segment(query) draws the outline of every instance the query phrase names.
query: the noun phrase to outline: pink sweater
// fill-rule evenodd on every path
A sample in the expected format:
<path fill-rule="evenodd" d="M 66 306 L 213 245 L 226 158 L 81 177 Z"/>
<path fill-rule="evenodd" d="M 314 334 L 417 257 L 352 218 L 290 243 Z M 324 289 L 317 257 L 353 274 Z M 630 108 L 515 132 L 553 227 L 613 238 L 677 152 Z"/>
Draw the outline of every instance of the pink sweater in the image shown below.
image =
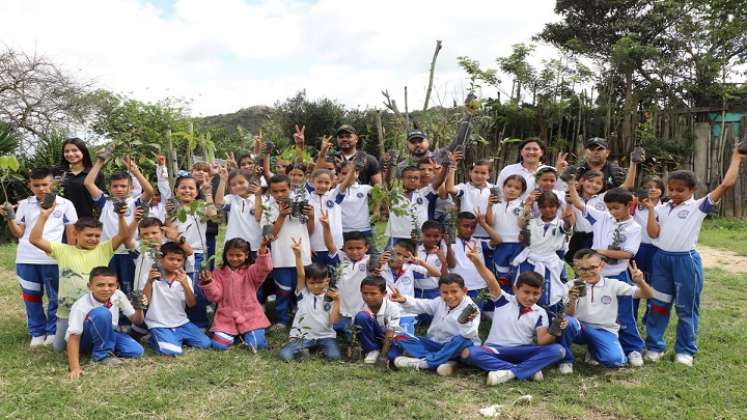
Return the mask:
<path fill-rule="evenodd" d="M 257 290 L 262 284 L 272 269 L 272 260 L 269 252 L 263 255 L 258 255 L 256 262 L 250 266 L 234 271 L 227 267 L 216 269 L 212 272 L 213 280 L 206 285 L 201 286 L 208 300 L 217 304 L 217 310 L 210 330 L 214 332 L 218 331 L 233 335 L 239 335 L 256 329 L 267 328 L 270 324 L 257 298 Z"/>

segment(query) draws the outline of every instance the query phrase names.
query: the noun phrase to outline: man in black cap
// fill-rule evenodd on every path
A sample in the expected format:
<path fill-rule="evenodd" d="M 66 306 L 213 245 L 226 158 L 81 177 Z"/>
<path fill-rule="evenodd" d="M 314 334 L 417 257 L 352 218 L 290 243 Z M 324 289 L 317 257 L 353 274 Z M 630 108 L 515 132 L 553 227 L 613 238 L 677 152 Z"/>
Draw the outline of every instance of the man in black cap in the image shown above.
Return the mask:
<path fill-rule="evenodd" d="M 429 150 L 430 144 L 424 131 L 415 129 L 408 132 L 406 143 L 406 147 L 409 154 L 405 159 L 397 164 L 394 176 L 398 177 L 400 172 L 407 166 L 417 166 L 418 163 L 432 156 L 432 152 Z"/>
<path fill-rule="evenodd" d="M 607 140 L 603 138 L 595 137 L 585 141 L 585 160 L 579 171 L 581 174 L 589 170 L 596 170 L 602 172 L 604 185 L 602 191 L 605 191 L 612 188 L 620 186 L 624 181 L 626 174 L 626 170 L 614 163 L 608 161 L 609 153 L 609 145 Z"/>
<path fill-rule="evenodd" d="M 357 131 L 354 127 L 348 124 L 343 124 L 336 131 L 336 141 L 339 151 L 335 156 L 335 161 L 339 164 L 350 161 L 358 162 L 363 166 L 359 173 L 359 183 L 364 184 L 373 185 L 382 183 L 382 179 L 378 161 L 374 156 L 369 154 L 362 150 L 357 150 L 357 145 L 359 138 Z"/>

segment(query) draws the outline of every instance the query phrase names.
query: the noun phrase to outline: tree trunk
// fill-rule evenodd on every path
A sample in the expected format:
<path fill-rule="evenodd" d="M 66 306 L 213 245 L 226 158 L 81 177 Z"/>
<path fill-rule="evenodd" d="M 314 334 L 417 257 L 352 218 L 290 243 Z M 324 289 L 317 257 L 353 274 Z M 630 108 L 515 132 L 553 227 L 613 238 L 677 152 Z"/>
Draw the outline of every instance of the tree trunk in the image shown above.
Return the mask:
<path fill-rule="evenodd" d="M 429 76 L 429 80 L 427 88 L 426 93 L 423 109 L 424 112 L 428 109 L 430 97 L 433 85 L 433 81 L 435 69 L 436 60 L 439 53 L 442 47 L 442 41 L 437 39 L 435 50 L 432 59 L 430 67 Z"/>
<path fill-rule="evenodd" d="M 380 162 L 384 162 L 386 152 L 385 145 L 383 128 L 382 119 L 381 115 L 382 111 L 376 111 L 376 124 L 378 141 L 379 157 Z"/>
<path fill-rule="evenodd" d="M 623 114 L 621 144 L 621 148 L 614 152 L 623 156 L 627 151 L 632 150 L 633 138 L 633 103 L 634 99 L 633 90 L 633 74 L 631 69 L 625 75 L 625 94 L 623 108 Z"/>

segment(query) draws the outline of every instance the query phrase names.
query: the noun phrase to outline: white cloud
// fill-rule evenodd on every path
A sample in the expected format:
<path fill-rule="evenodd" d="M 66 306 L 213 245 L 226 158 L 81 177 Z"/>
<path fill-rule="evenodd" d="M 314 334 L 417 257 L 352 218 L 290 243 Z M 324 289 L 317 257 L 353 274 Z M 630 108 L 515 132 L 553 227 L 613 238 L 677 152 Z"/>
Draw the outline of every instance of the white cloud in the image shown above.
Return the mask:
<path fill-rule="evenodd" d="M 329 96 L 349 106 L 381 106 L 381 89 L 388 89 L 401 101 L 403 86 L 408 85 L 411 108 L 421 108 L 427 81 L 427 72 L 436 39 L 443 39 L 444 46 L 438 61 L 435 82 L 439 97 L 447 104 L 464 93 L 464 73 L 457 67 L 456 56 L 466 55 L 479 60 L 484 66 L 495 67 L 495 57 L 509 53 L 512 43 L 526 42 L 549 21 L 555 19 L 552 0 L 527 0 L 520 2 L 486 0 L 464 1 L 363 1 L 325 0 L 309 3 L 286 0 L 250 2 L 239 0 L 176 0 L 167 12 L 143 0 L 71 0 L 63 2 L 50 0 L 5 0 L 0 5 L 0 38 L 7 46 L 46 55 L 82 78 L 95 80 L 97 85 L 145 100 L 155 100 L 170 96 L 191 98 L 193 111 L 197 116 L 230 112 L 254 104 L 271 104 L 304 88 L 313 97 Z M 536 61 L 553 53 L 547 47 L 538 49 Z M 507 78 L 503 86 L 511 86 Z"/>

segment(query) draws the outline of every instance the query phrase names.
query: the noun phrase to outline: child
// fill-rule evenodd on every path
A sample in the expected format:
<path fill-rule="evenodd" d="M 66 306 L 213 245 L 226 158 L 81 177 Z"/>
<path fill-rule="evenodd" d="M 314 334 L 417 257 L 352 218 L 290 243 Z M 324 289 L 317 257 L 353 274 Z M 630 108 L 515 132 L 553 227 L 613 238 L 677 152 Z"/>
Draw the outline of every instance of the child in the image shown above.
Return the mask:
<path fill-rule="evenodd" d="M 493 250 L 493 260 L 498 281 L 504 293 L 513 294 L 513 280 L 516 275 L 516 267 L 511 263 L 519 254 L 523 248 L 519 242 L 520 223 L 523 205 L 522 197 L 527 189 L 526 181 L 523 176 L 517 174 L 506 177 L 502 189 L 503 202 L 498 196 L 492 196 L 488 203 L 486 222 L 491 225 L 499 240 Z"/>
<path fill-rule="evenodd" d="M 488 201 L 492 184 L 489 183 L 491 162 L 487 160 L 478 160 L 473 163 L 469 171 L 470 182 L 454 185 L 454 177 L 456 165 L 452 165 L 453 167 L 446 181 L 446 190 L 452 195 L 460 198 L 460 212 L 469 212 L 474 213 L 478 211 L 482 214 L 487 213 Z M 482 226 L 477 226 L 474 233 L 475 240 L 486 241 L 490 238 Z"/>
<path fill-rule="evenodd" d="M 336 342 L 336 333 L 332 327 L 339 320 L 340 300 L 337 291 L 328 289 L 329 282 L 327 268 L 322 265 L 314 263 L 304 268 L 302 255 L 303 251 L 302 239 L 293 239 L 291 247 L 295 257 L 297 276 L 297 287 L 295 291 L 298 302 L 298 307 L 290 334 L 291 341 L 280 351 L 279 356 L 283 361 L 290 361 L 310 350 L 319 348 L 328 361 L 338 360 L 341 356 L 340 350 Z M 326 301 L 325 297 L 330 298 L 331 302 Z"/>
<path fill-rule="evenodd" d="M 555 364 L 565 356 L 565 349 L 559 344 L 555 344 L 556 338 L 548 332 L 549 320 L 547 312 L 537 304 L 544 285 L 544 277 L 534 272 L 523 272 L 517 280 L 513 295 L 504 294 L 496 279 L 482 263 L 477 252 L 470 252 L 469 256 L 486 280 L 495 309 L 489 334 L 484 345 L 470 347 L 462 351 L 460 360 L 466 364 L 488 371 L 487 384 L 493 386 L 516 378 L 520 380 L 543 380 L 542 369 Z M 562 321 L 560 325 L 561 329 L 567 326 L 567 321 Z"/>
<path fill-rule="evenodd" d="M 305 180 L 306 176 L 307 169 L 306 165 L 300 162 L 288 164 L 285 171 L 289 179 L 292 191 L 302 186 Z"/>
<path fill-rule="evenodd" d="M 354 324 L 360 327 L 360 340 L 362 349 L 365 354 L 364 364 L 374 364 L 379 357 L 381 351 L 387 352 L 387 349 L 382 348 L 386 336 L 400 331 L 400 306 L 387 299 L 386 280 L 379 276 L 367 276 L 360 283 L 360 293 L 365 304 L 364 308 L 355 315 Z"/>
<path fill-rule="evenodd" d="M 735 144 L 730 164 L 720 185 L 702 199 L 694 200 L 693 195 L 697 188 L 697 180 L 693 173 L 688 171 L 675 171 L 669 175 L 667 189 L 670 202 L 656 209 L 652 201 L 644 200 L 649 211 L 647 230 L 654 243 L 659 249 L 653 259 L 651 283 L 655 291 L 655 298 L 648 301 L 649 308 L 646 320 L 647 331 L 646 346 L 648 350 L 645 357 L 654 362 L 660 360 L 665 349 L 664 334 L 669 321 L 671 307 L 674 304 L 678 317 L 678 323 L 676 332 L 675 361 L 688 366 L 692 365 L 694 355 L 697 351 L 697 341 L 699 317 L 699 303 L 704 277 L 701 259 L 695 247 L 703 220 L 728 189 L 735 185 L 739 175 L 741 161 L 747 156 L 738 152 L 739 144 Z"/>
<path fill-rule="evenodd" d="M 186 259 L 185 272 L 192 278 L 192 286 L 196 300 L 196 305 L 190 305 L 188 311 L 189 320 L 200 328 L 207 328 L 209 323 L 207 315 L 207 301 L 201 288 L 197 276 L 201 268 L 203 259 L 209 258 L 206 254 L 208 253 L 206 233 L 207 229 L 207 220 L 202 220 L 199 216 L 195 217 L 189 216 L 185 222 L 174 219 L 173 223 L 192 248 L 193 254 Z M 188 207 L 198 198 L 198 182 L 194 177 L 188 175 L 177 178 L 174 187 L 175 197 L 179 202 L 181 206 Z M 214 218 L 218 215 L 214 205 L 210 188 L 205 188 L 203 197 L 206 204 L 205 214 L 206 218 Z"/>
<path fill-rule="evenodd" d="M 290 179 L 284 175 L 275 175 L 269 181 L 272 200 L 267 204 L 268 209 L 267 213 L 263 213 L 263 220 L 273 224 L 273 234 L 274 240 L 271 246 L 272 259 L 274 268 L 272 276 L 276 285 L 277 297 L 275 306 L 276 316 L 276 323 L 271 329 L 278 330 L 286 330 L 291 321 L 292 292 L 296 289 L 297 280 L 296 276 L 295 261 L 288 251 L 295 238 L 301 238 L 302 248 L 301 261 L 306 265 L 311 263 L 308 228 L 300 219 L 291 216 L 290 202 L 292 193 Z M 304 210 L 304 214 L 307 218 L 306 223 L 313 223 L 313 208 L 307 205 Z"/>
<path fill-rule="evenodd" d="M 427 188 L 433 188 L 433 191 L 437 191 L 437 196 L 429 196 L 428 209 L 428 220 L 442 220 L 449 208 L 454 205 L 452 197 L 447 191 L 444 182 L 449 173 L 451 166 L 445 167 L 436 163 L 432 158 L 426 158 L 418 162 L 417 167 L 420 172 L 420 188 L 418 191 L 423 195 L 427 195 L 429 191 Z M 456 157 L 454 164 L 456 168 Z"/>
<path fill-rule="evenodd" d="M 118 200 L 125 200 L 128 210 L 125 215 L 127 223 L 132 223 L 135 211 L 139 207 L 141 202 L 149 202 L 153 194 L 153 188 L 140 171 L 134 161 L 128 157 L 123 160 L 129 171 L 116 171 L 109 178 L 109 196 L 104 194 L 95 183 L 96 178 L 106 163 L 105 149 L 99 149 L 97 153 L 97 158 L 91 170 L 84 180 L 84 185 L 101 211 L 99 219 L 103 227 L 102 237 L 104 240 L 112 238 L 117 233 L 118 219 L 114 204 Z M 133 283 L 135 266 L 133 259 L 126 248 L 123 246 L 116 249 L 115 254 L 109 265 L 115 272 L 122 290 L 127 296 L 133 289 Z M 130 174 L 134 175 L 142 188 L 142 195 L 132 195 L 133 187 L 133 182 Z"/>
<path fill-rule="evenodd" d="M 313 254 L 312 261 L 322 263 L 325 259 L 324 255 L 328 250 L 324 238 L 324 232 L 320 220 L 321 212 L 325 212 L 332 237 L 333 246 L 335 250 L 340 249 L 343 244 L 342 213 L 340 204 L 345 197 L 333 185 L 333 175 L 328 169 L 316 169 L 311 176 L 312 185 L 306 185 L 309 193 L 309 204 L 314 208 L 314 223 L 309 224 L 311 250 Z M 352 183 L 353 173 L 349 173 L 348 179 L 343 183 L 342 188 L 347 189 Z"/>
<path fill-rule="evenodd" d="M 439 277 L 448 273 L 447 252 L 447 247 L 442 243 L 445 232 L 442 224 L 429 219 L 424 223 L 422 228 L 423 236 L 423 243 L 417 246 L 417 257 L 440 272 L 439 276 L 431 276 L 417 272 L 414 273 L 415 285 L 414 283 L 414 298 L 433 299 L 439 297 L 438 284 Z M 417 318 L 426 320 L 430 318 L 423 316 Z"/>
<path fill-rule="evenodd" d="M 485 281 L 467 255 L 470 250 L 476 250 L 483 264 L 485 263 L 484 255 L 488 253 L 493 253 L 491 245 L 496 243 L 495 240 L 488 242 L 472 238 L 478 223 L 478 218 L 473 212 L 459 212 L 457 219 L 457 237 L 454 245 L 449 245 L 450 251 L 449 255 L 451 258 L 449 266 L 449 272 L 459 274 L 464 281 L 467 288 L 469 297 L 474 300 L 478 299 L 479 294 L 487 289 Z M 495 235 L 495 232 L 488 226 L 479 210 L 475 209 L 482 221 L 482 225 L 490 230 L 491 234 Z M 492 309 L 489 305 L 482 305 L 483 311 Z"/>
<path fill-rule="evenodd" d="M 604 176 L 601 171 L 593 170 L 588 170 L 583 173 L 579 179 L 580 193 L 581 200 L 587 205 L 600 211 L 606 211 L 607 207 L 604 203 L 604 193 L 600 194 L 604 186 Z M 571 265 L 573 262 L 573 256 L 577 250 L 587 248 L 591 248 L 593 243 L 593 230 L 591 225 L 580 210 L 574 207 L 574 211 L 576 222 L 574 226 L 573 233 L 568 244 L 568 249 L 565 255 L 565 261 Z"/>
<path fill-rule="evenodd" d="M 380 275 L 385 278 L 389 286 L 399 289 L 401 294 L 414 298 L 415 273 L 418 273 L 430 276 L 440 276 L 442 272 L 416 256 L 416 245 L 412 240 L 404 239 L 400 239 L 394 245 L 391 251 L 387 251 L 392 255 L 390 259 L 387 255 L 382 258 L 384 265 L 380 271 Z M 403 309 L 401 312 L 400 323 L 402 330 L 410 334 L 414 334 L 417 314 Z"/>
<path fill-rule="evenodd" d="M 653 258 L 658 249 L 653 243 L 653 239 L 649 236 L 647 231 L 648 209 L 644 202 L 643 197 L 636 197 L 637 204 L 634 208 L 633 219 L 642 227 L 641 236 L 641 243 L 638 251 L 635 256 L 635 261 L 638 266 L 648 278 L 651 278 Z M 662 201 L 665 189 L 664 181 L 659 176 L 653 176 L 643 182 L 643 189 L 646 193 L 655 210 L 664 205 Z"/>
<path fill-rule="evenodd" d="M 54 260 L 29 242 L 32 227 L 36 224 L 45 194 L 51 192 L 54 186 L 53 176 L 49 168 L 36 168 L 29 172 L 28 186 L 33 195 L 19 203 L 14 220 L 7 220 L 9 229 L 12 235 L 19 239 L 16 254 L 16 271 L 26 311 L 27 325 L 31 338 L 30 348 L 53 344 L 56 331 L 57 318 L 59 271 Z M 73 225 L 78 220 L 73 203 L 57 195 L 51 219 L 45 224 L 42 236 L 45 240 L 52 242 L 62 242 L 63 232 L 70 241 L 73 237 Z M 46 290 L 48 300 L 46 316 L 42 298 Z M 9 218 L 4 209 L 0 207 L 0 212 L 5 218 Z"/>
<path fill-rule="evenodd" d="M 38 218 L 29 236 L 29 242 L 47 254 L 55 260 L 59 268 L 59 279 L 57 321 L 53 346 L 55 351 L 62 351 L 65 347 L 65 337 L 70 309 L 75 302 L 86 293 L 88 280 L 91 270 L 95 267 L 108 265 L 114 254 L 114 250 L 126 241 L 130 240 L 134 232 L 134 225 L 127 226 L 124 215 L 127 209 L 123 208 L 119 214 L 119 231 L 109 240 L 101 242 L 102 230 L 102 223 L 92 218 L 79 218 L 74 226 L 75 230 L 75 245 L 68 245 L 47 240 L 43 236 L 44 228 L 50 217 L 56 210 L 54 206 L 48 209 L 40 209 Z"/>
<path fill-rule="evenodd" d="M 358 183 L 358 179 L 359 173 L 354 162 L 343 163 L 340 169 L 338 177 L 338 191 L 346 197 L 339 204 L 342 214 L 342 228 L 343 234 L 354 231 L 361 232 L 369 241 L 373 241 L 373 233 L 370 222 L 369 213 L 369 195 L 373 187 L 370 185 Z M 349 176 L 353 171 L 353 183 L 346 188 L 343 181 Z"/>
<path fill-rule="evenodd" d="M 105 266 L 92 268 L 87 286 L 90 292 L 80 298 L 72 305 L 66 334 L 69 374 L 69 379 L 78 379 L 83 373 L 80 363 L 80 353 L 91 353 L 93 360 L 111 366 L 122 364 L 120 358 L 140 358 L 145 351 L 139 343 L 129 336 L 116 330 L 120 310 L 134 324 L 143 323 L 143 309 L 135 310 L 123 292 L 118 289 L 116 275 L 113 270 Z"/>
<path fill-rule="evenodd" d="M 201 162 L 195 162 L 192 166 L 189 173 L 197 184 L 197 194 L 196 199 L 204 200 L 211 207 L 213 203 L 213 192 L 217 190 L 219 183 L 218 175 L 221 166 L 216 162 L 211 163 Z M 217 215 L 209 216 L 203 229 L 205 242 L 203 253 L 205 259 L 209 259 L 208 267 L 212 270 L 214 267 L 214 262 L 211 258 L 215 255 L 216 245 L 216 240 L 219 228 L 218 224 L 219 220 L 213 220 Z M 198 304 L 195 310 L 197 313 L 201 314 L 204 301 L 201 291 L 197 285 L 196 291 L 198 299 Z M 191 272 L 195 286 L 199 282 L 195 274 Z M 199 315 L 191 314 L 192 317 L 202 317 Z M 199 324 L 205 323 L 200 319 Z M 177 200 L 182 201 L 177 196 Z"/>
<path fill-rule="evenodd" d="M 600 254 L 588 248 L 577 252 L 574 256 L 574 270 L 585 284 L 585 293 L 580 297 L 580 288 L 570 281 L 565 285 L 568 295 L 568 302 L 565 309 L 568 325 L 561 338 L 561 343 L 566 350 L 565 356 L 558 367 L 561 374 L 569 374 L 573 372 L 574 355 L 571 350 L 571 343 L 588 345 L 587 361 L 593 364 L 599 363 L 608 368 L 617 368 L 625 365 L 626 357 L 618 337 L 619 324 L 617 322 L 619 297 L 624 296 L 639 298 L 651 298 L 655 291 L 645 282 L 642 272 L 631 262 L 631 276 L 635 286 L 602 275 L 605 264 Z"/>
<path fill-rule="evenodd" d="M 431 186 L 424 189 L 419 189 L 420 183 L 420 177 L 418 167 L 408 166 L 402 170 L 400 178 L 404 193 L 402 199 L 403 203 L 398 206 L 405 212 L 399 216 L 393 209 L 390 213 L 386 229 L 387 234 L 389 238 L 388 246 L 393 245 L 398 239 L 411 239 L 413 231 L 421 229 L 422 224 L 428 219 L 428 201 L 436 196 Z"/>
<path fill-rule="evenodd" d="M 606 210 L 600 211 L 582 202 L 576 190 L 575 180 L 569 182 L 570 200 L 576 208 L 582 211 L 587 221 L 593 226 L 593 249 L 606 261 L 602 276 L 631 284 L 631 280 L 628 273 L 628 261 L 637 253 L 641 238 L 641 228 L 633 219 L 629 212 L 629 206 L 633 199 L 632 193 L 621 188 L 614 188 L 605 192 L 604 199 Z M 643 365 L 642 353 L 644 344 L 638 332 L 632 297 L 624 296 L 619 296 L 618 301 L 619 312 L 617 321 L 620 325 L 619 340 L 631 366 L 638 367 Z"/>
<path fill-rule="evenodd" d="M 225 235 L 225 242 L 234 238 L 245 238 L 254 250 L 259 249 L 262 239 L 260 222 L 262 201 L 261 188 L 256 182 L 251 182 L 251 174 L 243 170 L 235 170 L 229 174 L 225 168 L 220 168 L 220 182 L 215 198 L 216 207 L 221 209 L 229 215 Z M 226 184 L 230 187 L 231 194 L 224 195 Z"/>
<path fill-rule="evenodd" d="M 564 272 L 564 263 L 556 252 L 564 248 L 566 235 L 573 226 L 573 214 L 568 206 L 562 219 L 557 215 L 561 204 L 554 192 L 542 192 L 537 200 L 540 216 L 536 218 L 529 218 L 534 198 L 531 194 L 525 204 L 521 222 L 522 228 L 526 230 L 530 242 L 512 262 L 512 265 L 517 266 L 517 275 L 531 270 L 545 277 L 545 284 L 539 304 L 546 307 L 553 312 L 557 312 L 562 306 L 562 299 L 565 294 L 565 290 L 561 279 Z"/>
<path fill-rule="evenodd" d="M 158 269 L 151 270 L 143 293 L 149 305 L 145 318 L 145 322 L 151 335 L 150 344 L 158 354 L 169 356 L 177 356 L 183 354 L 182 344 L 197 348 L 207 348 L 211 346 L 211 341 L 200 328 L 189 320 L 185 307 L 193 307 L 197 305 L 197 299 L 193 291 L 192 281 L 186 272 L 182 270 L 186 257 L 185 251 L 176 243 L 168 242 L 161 247 L 161 259 L 160 264 L 163 274 Z"/>
<path fill-rule="evenodd" d="M 257 298 L 257 291 L 272 270 L 272 262 L 266 241 L 262 241 L 257 255 L 256 264 L 252 256 L 250 244 L 241 238 L 234 238 L 225 243 L 223 253 L 222 268 L 202 274 L 201 285 L 208 299 L 218 305 L 212 324 L 212 347 L 218 350 L 227 350 L 233 343 L 237 335 L 241 336 L 245 345 L 254 350 L 267 347 L 265 336 L 265 330 L 270 324 Z"/>
<path fill-rule="evenodd" d="M 394 338 L 393 345 L 387 357 L 399 368 L 436 369 L 440 376 L 448 376 L 453 372 L 455 364 L 453 360 L 457 358 L 463 349 L 481 343 L 478 334 L 480 318 L 480 311 L 469 297 L 463 279 L 457 274 L 451 273 L 439 279 L 440 299 L 416 299 L 402 294 L 397 288 L 393 288 L 389 298 L 393 301 L 399 303 L 409 312 L 430 314 L 433 320 L 428 329 L 426 338 L 406 333 L 397 334 Z M 474 310 L 471 315 L 464 317 L 460 316 L 469 305 Z M 402 356 L 403 352 L 409 356 Z"/>

